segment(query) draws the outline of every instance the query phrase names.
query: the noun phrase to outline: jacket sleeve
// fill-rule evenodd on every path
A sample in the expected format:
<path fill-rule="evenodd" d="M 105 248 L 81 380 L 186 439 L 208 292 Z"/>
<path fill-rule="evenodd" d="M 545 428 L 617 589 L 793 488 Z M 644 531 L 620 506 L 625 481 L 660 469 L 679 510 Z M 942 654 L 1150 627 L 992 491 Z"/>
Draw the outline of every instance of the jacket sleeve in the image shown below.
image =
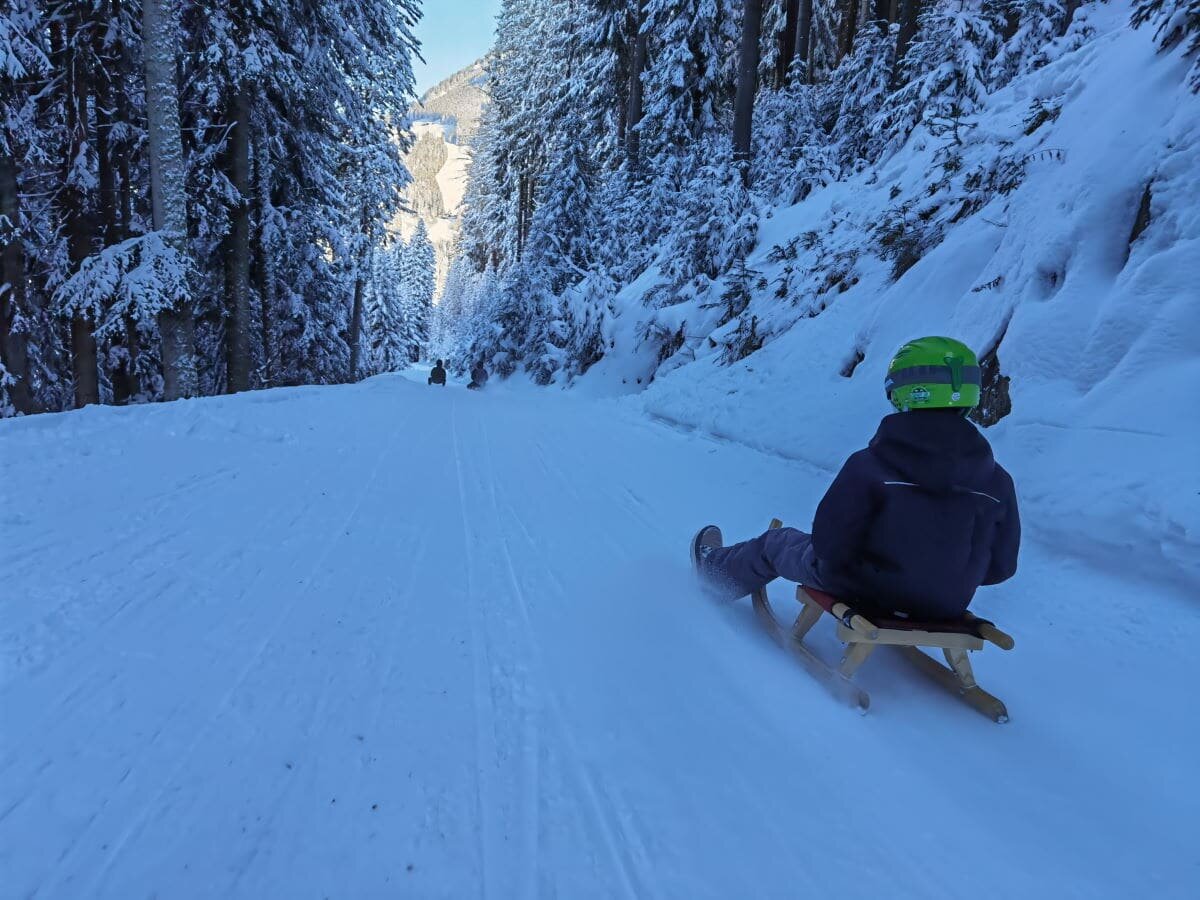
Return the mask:
<path fill-rule="evenodd" d="M 989 566 L 983 585 L 998 584 L 1012 577 L 1017 569 L 1020 540 L 1020 523 L 1017 500 L 1014 485 L 1010 475 L 997 464 L 997 473 L 1000 479 L 1002 489 L 1000 493 L 1005 507 L 1004 517 L 999 523 L 993 544 Z"/>
<path fill-rule="evenodd" d="M 846 566 L 857 562 L 861 557 L 867 531 L 875 511 L 874 492 L 875 477 L 869 453 L 864 450 L 852 455 L 843 466 L 819 504 L 814 518 L 813 531 L 813 543 L 818 560 L 837 566 Z"/>

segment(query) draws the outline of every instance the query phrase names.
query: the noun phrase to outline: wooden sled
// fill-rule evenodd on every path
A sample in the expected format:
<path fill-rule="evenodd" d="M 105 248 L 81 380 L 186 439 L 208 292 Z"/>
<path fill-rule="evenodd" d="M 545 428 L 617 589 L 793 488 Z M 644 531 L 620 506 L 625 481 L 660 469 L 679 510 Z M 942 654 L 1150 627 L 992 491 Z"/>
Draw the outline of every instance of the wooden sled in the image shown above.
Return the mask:
<path fill-rule="evenodd" d="M 753 605 L 759 619 L 778 644 L 786 649 L 838 699 L 865 712 L 869 707 L 869 696 L 850 679 L 878 645 L 895 646 L 908 661 L 946 690 L 997 723 L 1008 722 L 1008 712 L 1003 702 L 977 685 L 967 653 L 983 649 L 985 643 L 991 643 L 1007 651 L 1016 646 L 1013 638 L 988 621 L 967 613 L 959 621 L 948 623 L 931 623 L 886 617 L 873 613 L 867 615 L 831 595 L 804 585 L 797 585 L 796 597 L 803 606 L 790 629 L 778 621 L 763 588 L 753 594 Z M 802 641 L 825 612 L 837 619 L 837 636 L 847 647 L 838 667 L 830 666 L 814 654 Z M 940 649 L 946 660 L 946 666 L 921 651 L 923 647 Z M 780 520 L 774 519 L 770 528 L 782 527 Z"/>

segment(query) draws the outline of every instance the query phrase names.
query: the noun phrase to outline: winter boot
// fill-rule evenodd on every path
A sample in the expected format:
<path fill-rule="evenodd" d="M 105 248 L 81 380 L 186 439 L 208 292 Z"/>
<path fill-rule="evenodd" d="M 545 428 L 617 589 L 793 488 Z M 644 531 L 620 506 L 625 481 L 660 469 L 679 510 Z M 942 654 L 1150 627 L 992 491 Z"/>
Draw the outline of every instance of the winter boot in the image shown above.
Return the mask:
<path fill-rule="evenodd" d="M 702 577 L 706 575 L 703 564 L 711 552 L 723 546 L 723 538 L 720 528 L 714 525 L 707 525 L 698 531 L 691 542 L 690 555 L 694 571 L 697 575 Z"/>

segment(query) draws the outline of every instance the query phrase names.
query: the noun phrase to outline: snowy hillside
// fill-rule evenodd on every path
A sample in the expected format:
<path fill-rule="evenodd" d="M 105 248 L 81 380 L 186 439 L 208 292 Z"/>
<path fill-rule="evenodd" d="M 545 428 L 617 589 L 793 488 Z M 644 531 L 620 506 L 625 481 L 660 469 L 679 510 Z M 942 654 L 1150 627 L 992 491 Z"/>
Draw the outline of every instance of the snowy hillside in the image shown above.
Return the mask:
<path fill-rule="evenodd" d="M 23 460 L 23 478 L 5 481 L 0 523 L 0 896 L 61 898 L 194 897 L 963 897 L 1194 898 L 1199 859 L 1193 826 L 1200 811 L 1191 653 L 1200 637 L 1200 619 L 1188 591 L 1118 565 L 1102 568 L 1072 558 L 1073 543 L 1042 532 L 1026 544 L 1017 580 L 982 592 L 978 606 L 1017 636 L 1016 651 L 978 654 L 978 677 L 1007 701 L 1013 720 L 999 727 L 965 709 L 883 653 L 858 676 L 875 700 L 865 718 L 839 706 L 759 632 L 748 607 L 717 608 L 692 584 L 685 542 L 697 523 L 716 518 L 735 536 L 760 528 L 773 512 L 801 522 L 829 480 L 824 468 L 652 423 L 623 404 L 502 385 L 481 393 L 429 387 L 384 375 L 355 386 L 286 389 L 136 408 L 100 408 L 0 422 L 0 458 Z M 822 653 L 837 653 L 828 622 L 813 637 Z M 795 605 L 785 585 L 772 598 L 781 611 Z M 829 428 L 827 458 L 842 450 Z M 804 413 L 776 403 L 779 419 Z"/>
<path fill-rule="evenodd" d="M 940 141 L 917 132 L 905 151 L 859 177 L 817 190 L 802 204 L 772 210 L 760 223 L 757 248 L 745 263 L 762 279 L 743 317 L 714 329 L 723 309 L 700 301 L 646 310 L 640 297 L 653 282 L 654 269 L 619 298 L 614 350 L 584 378 L 629 387 L 656 377 L 643 402 L 652 413 L 836 470 L 849 450 L 862 444 L 886 404 L 881 383 L 892 354 L 904 341 L 924 333 L 957 335 L 995 360 L 1011 401 L 1011 413 L 988 431 L 999 456 L 1016 476 L 1030 530 L 1088 563 L 1183 585 L 1200 596 L 1200 291 L 1200 99 L 1185 88 L 1186 61 L 1156 54 L 1151 32 L 1127 27 L 1127 10 L 1118 4 L 1086 8 L 1080 25 L 1095 29 L 1094 39 L 993 96 L 961 155 L 964 178 L 942 182 L 930 176 Z M 893 259 L 879 258 L 880 225 L 901 209 L 916 226 L 923 254 L 895 281 Z M 987 172 L 1016 161 L 1024 178 L 965 218 L 973 172 Z M 763 348 L 731 366 L 721 363 L 726 344 L 754 316 Z M 650 321 L 658 333 L 684 337 L 678 350 L 659 367 L 659 343 L 638 342 Z M 789 282 L 790 294 L 782 303 L 776 289 Z"/>

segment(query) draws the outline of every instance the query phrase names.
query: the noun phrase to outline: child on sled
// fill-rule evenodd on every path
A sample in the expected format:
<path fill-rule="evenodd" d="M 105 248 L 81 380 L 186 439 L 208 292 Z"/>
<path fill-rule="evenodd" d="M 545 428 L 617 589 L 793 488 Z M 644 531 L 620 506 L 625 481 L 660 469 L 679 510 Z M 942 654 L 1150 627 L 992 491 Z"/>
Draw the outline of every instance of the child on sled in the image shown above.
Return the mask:
<path fill-rule="evenodd" d="M 818 505 L 811 534 L 790 528 L 771 530 L 754 539 L 724 547 L 719 527 L 706 525 L 694 537 L 690 553 L 696 572 L 714 591 L 732 598 L 750 594 L 779 576 L 896 617 L 948 622 L 962 617 L 979 586 L 1001 583 L 1015 574 L 1021 533 L 1012 478 L 994 459 L 988 441 L 965 416 L 980 400 L 980 368 L 975 354 L 961 342 L 943 337 L 925 337 L 903 345 L 889 366 L 884 389 L 897 412 L 884 418 L 868 447 L 851 455 Z"/>

